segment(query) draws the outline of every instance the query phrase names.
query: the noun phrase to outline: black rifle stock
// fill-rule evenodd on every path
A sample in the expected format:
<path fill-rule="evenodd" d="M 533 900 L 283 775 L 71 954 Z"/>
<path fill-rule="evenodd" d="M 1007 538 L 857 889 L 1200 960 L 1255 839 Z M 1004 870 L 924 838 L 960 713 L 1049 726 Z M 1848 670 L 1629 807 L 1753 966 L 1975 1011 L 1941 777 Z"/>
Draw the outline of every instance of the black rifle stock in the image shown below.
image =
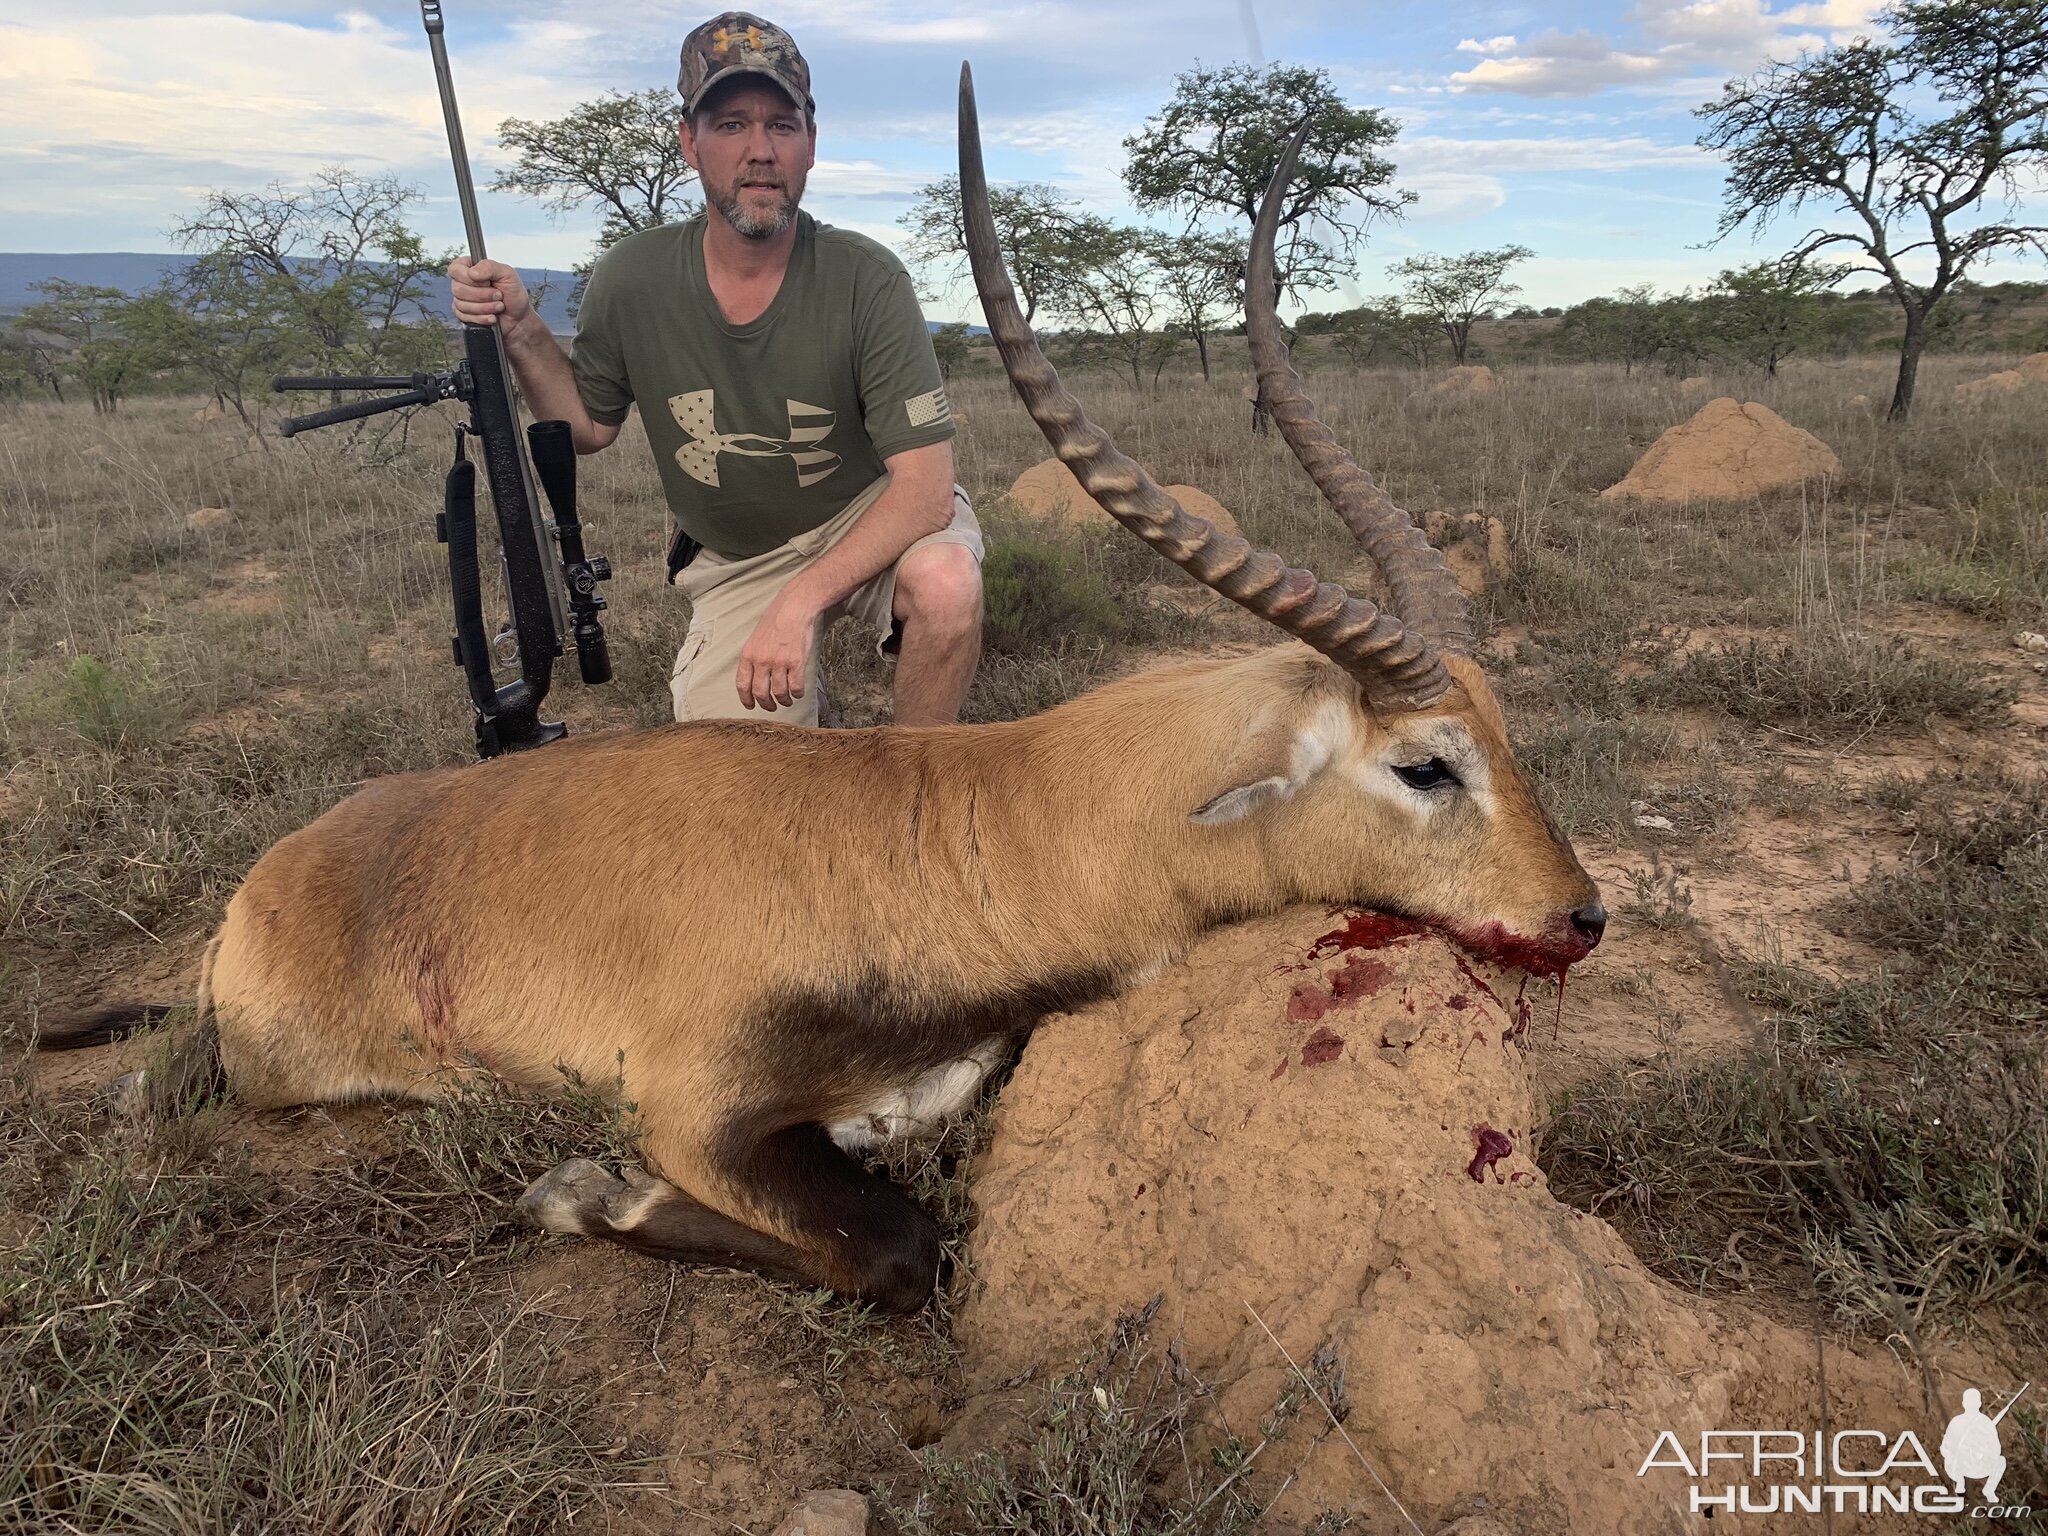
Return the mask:
<path fill-rule="evenodd" d="M 456 460 L 448 474 L 438 532 L 448 547 L 455 619 L 454 656 L 463 671 L 474 711 L 478 754 L 486 758 L 547 743 L 567 734 L 564 725 L 539 718 L 567 630 L 574 641 L 582 680 L 589 685 L 610 681 L 611 665 L 599 612 L 607 605 L 595 587 L 612 575 L 608 560 L 585 553 L 576 507 L 574 446 L 566 422 L 535 422 L 522 444 L 517 394 L 499 326 L 464 324 L 464 361 L 448 373 L 404 376 L 290 376 L 273 379 L 273 389 L 388 390 L 403 391 L 288 419 L 279 426 L 281 436 L 451 397 L 469 405 L 471 419 L 456 429 Z M 465 450 L 464 435 L 476 437 L 495 515 L 519 675 L 501 686 L 494 677 L 492 643 L 484 621 L 476 520 L 475 467 Z M 472 262 L 486 257 L 475 196 L 443 38 L 440 0 L 421 0 L 421 14 L 431 48 Z M 555 518 L 544 519 L 535 471 Z"/>

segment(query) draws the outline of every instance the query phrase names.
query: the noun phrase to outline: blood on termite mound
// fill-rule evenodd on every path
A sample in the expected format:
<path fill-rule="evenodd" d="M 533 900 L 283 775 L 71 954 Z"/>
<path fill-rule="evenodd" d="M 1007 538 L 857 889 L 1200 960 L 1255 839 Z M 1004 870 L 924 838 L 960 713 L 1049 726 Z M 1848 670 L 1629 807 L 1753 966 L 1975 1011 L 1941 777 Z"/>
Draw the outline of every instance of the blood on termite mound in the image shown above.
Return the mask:
<path fill-rule="evenodd" d="M 1790 1336 L 1736 1353 L 1717 1341 L 1714 1318 L 1650 1275 L 1602 1220 L 1560 1206 L 1532 1162 L 1527 1131 L 1540 1117 L 1522 1053 L 1494 1043 L 1510 1019 L 1497 978 L 1438 936 L 1366 915 L 1326 916 L 1300 910 L 1215 931 L 1147 987 L 1043 1024 L 1003 1093 L 972 1190 L 978 1216 L 966 1252 L 975 1282 L 956 1310 L 974 1436 L 1000 1435 L 999 1418 L 1029 1396 L 1003 1386 L 1026 1371 L 1058 1373 L 1097 1344 L 1119 1317 L 1163 1293 L 1158 1332 L 1217 1393 L 1222 1418 L 1256 1424 L 1286 1383 L 1285 1366 L 1245 1311 L 1254 1307 L 1302 1359 L 1327 1341 L 1346 1371 L 1353 1433 L 1427 1529 L 1456 1515 L 1460 1497 L 1478 1491 L 1512 1528 L 1628 1533 L 1657 1525 L 1656 1493 L 1631 1476 L 1588 1476 L 1588 1469 L 1640 1463 L 1660 1426 L 1691 1435 L 1722 1423 L 1756 1373 L 1810 1358 Z M 1313 1456 L 1274 1514 L 1277 1529 L 1307 1523 L 1315 1510 L 1381 1498 L 1354 1458 Z M 1354 958 L 1386 966 L 1385 981 L 1309 1022 L 1290 1016 L 1289 1000 L 1305 982 L 1334 1002 L 1330 978 Z M 1475 1024 L 1489 1042 L 1458 1056 Z M 1625 1422 L 1602 1406 L 1630 1403 Z"/>

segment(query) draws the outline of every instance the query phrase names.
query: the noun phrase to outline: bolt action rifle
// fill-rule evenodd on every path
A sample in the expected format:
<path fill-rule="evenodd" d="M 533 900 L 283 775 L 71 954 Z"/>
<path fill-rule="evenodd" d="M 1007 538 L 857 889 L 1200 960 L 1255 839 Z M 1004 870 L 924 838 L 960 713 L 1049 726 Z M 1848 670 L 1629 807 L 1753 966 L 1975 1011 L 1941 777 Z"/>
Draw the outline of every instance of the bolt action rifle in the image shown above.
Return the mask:
<path fill-rule="evenodd" d="M 567 422 L 535 422 L 520 442 L 518 401 L 499 326 L 464 324 L 465 359 L 449 372 L 393 376 L 288 376 L 272 379 L 273 390 L 403 391 L 286 419 L 279 427 L 280 436 L 452 398 L 469 405 L 471 419 L 455 428 L 455 460 L 448 474 L 436 535 L 447 545 L 455 617 L 454 656 L 466 679 L 475 718 L 477 749 L 483 759 L 544 744 L 566 735 L 565 725 L 539 719 L 565 629 L 569 631 L 585 684 L 604 684 L 613 676 L 595 586 L 613 575 L 608 559 L 586 553 L 576 506 L 575 451 Z M 515 642 L 519 677 L 501 686 L 494 677 L 492 640 L 485 630 L 479 569 L 474 464 L 466 453 L 465 436 L 477 438 L 495 512 L 511 619 L 505 634 Z M 472 261 L 485 257 L 474 189 L 446 54 L 440 0 L 421 0 L 421 14 L 431 49 Z M 546 522 L 534 489 L 536 476 L 554 515 Z"/>

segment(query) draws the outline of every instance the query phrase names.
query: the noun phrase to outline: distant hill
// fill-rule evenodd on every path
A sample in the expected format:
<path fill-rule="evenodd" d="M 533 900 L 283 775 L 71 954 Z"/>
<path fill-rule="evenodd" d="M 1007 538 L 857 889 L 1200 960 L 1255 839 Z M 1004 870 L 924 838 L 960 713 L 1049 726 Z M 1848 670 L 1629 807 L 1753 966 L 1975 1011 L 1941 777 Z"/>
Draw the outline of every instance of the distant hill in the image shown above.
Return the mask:
<path fill-rule="evenodd" d="M 0 315 L 10 315 L 38 301 L 33 284 L 57 280 L 118 288 L 131 294 L 154 286 L 163 276 L 181 271 L 192 259 L 178 254 L 116 252 L 108 253 L 0 253 Z M 566 334 L 575 328 L 566 304 L 575 282 L 573 271 L 519 268 L 523 281 L 541 296 L 541 312 L 552 330 Z"/>
<path fill-rule="evenodd" d="M 11 315 L 40 300 L 32 285 L 54 280 L 117 288 L 132 293 L 151 288 L 166 275 L 182 270 L 192 259 L 183 255 L 124 252 L 90 253 L 0 253 L 0 317 Z M 541 294 L 540 308 L 552 331 L 566 335 L 575 330 L 567 301 L 575 286 L 575 273 L 565 270 L 519 268 L 529 288 Z M 986 327 L 974 324 L 969 334 L 987 335 Z M 940 322 L 927 322 L 932 331 L 939 329 Z"/>

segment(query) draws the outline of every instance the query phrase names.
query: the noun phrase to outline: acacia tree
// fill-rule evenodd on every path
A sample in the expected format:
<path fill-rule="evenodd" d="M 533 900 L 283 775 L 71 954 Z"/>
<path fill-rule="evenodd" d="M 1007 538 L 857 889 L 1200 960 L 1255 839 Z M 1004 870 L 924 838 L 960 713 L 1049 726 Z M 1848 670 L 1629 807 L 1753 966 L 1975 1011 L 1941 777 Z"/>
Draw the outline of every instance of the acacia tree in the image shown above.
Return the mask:
<path fill-rule="evenodd" d="M 1243 219 L 1247 233 L 1285 147 L 1305 119 L 1310 124 L 1295 175 L 1282 201 L 1276 245 L 1276 300 L 1284 293 L 1334 287 L 1338 276 L 1350 270 L 1358 243 L 1375 217 L 1397 217 L 1414 194 L 1389 187 L 1395 168 L 1380 152 L 1398 136 L 1398 124 L 1378 109 L 1351 106 L 1338 95 L 1325 71 L 1301 66 L 1236 64 L 1184 72 L 1177 78 L 1173 97 L 1124 146 L 1129 156 L 1124 182 L 1140 208 L 1180 210 L 1193 225 L 1209 218 Z M 1254 429 L 1263 429 L 1267 419 L 1262 398 L 1254 407 Z"/>
<path fill-rule="evenodd" d="M 1937 307 L 1975 263 L 1997 250 L 2047 251 L 2048 227 L 2018 223 L 2014 214 L 2022 185 L 2048 167 L 2048 0 L 1907 0 L 1878 15 L 1887 35 L 1779 63 L 1725 86 L 1720 98 L 1697 109 L 1709 126 L 1698 142 L 1727 155 L 1728 171 L 1720 235 L 1811 208 L 1842 220 L 1811 229 L 1784 260 L 1795 265 L 1829 249 L 1854 253 L 1840 271 L 1882 275 L 1903 313 L 1904 331 L 1890 417 L 1904 420 L 1912 406 L 1917 369 Z"/>
<path fill-rule="evenodd" d="M 223 408 L 231 409 L 267 449 L 260 427 L 260 402 L 270 397 L 266 380 L 305 358 L 308 339 L 298 325 L 288 287 L 277 279 L 248 273 L 226 259 L 211 255 L 201 257 L 128 304 L 122 317 L 145 367 L 197 373 Z"/>
<path fill-rule="evenodd" d="M 1279 292 L 1329 286 L 1348 266 L 1373 218 L 1398 216 L 1414 194 L 1387 188 L 1395 169 L 1379 152 L 1398 136 L 1398 124 L 1377 109 L 1351 106 L 1336 93 L 1326 71 L 1299 66 L 1241 64 L 1186 71 L 1177 78 L 1173 98 L 1123 145 L 1129 157 L 1124 183 L 1141 209 L 1175 208 L 1194 222 L 1210 216 L 1242 217 L 1248 231 L 1285 147 L 1305 118 L 1311 126 L 1279 215 L 1281 253 L 1288 258 L 1275 272 Z M 1311 238 L 1303 226 L 1311 221 L 1324 238 Z"/>
<path fill-rule="evenodd" d="M 1129 372 L 1135 388 L 1142 389 L 1147 365 L 1163 365 L 1161 338 L 1156 321 L 1162 306 L 1158 271 L 1154 262 L 1155 238 L 1149 231 L 1114 224 L 1098 216 L 1088 215 L 1076 219 L 1072 237 L 1073 261 L 1056 287 L 1046 295 L 1046 309 L 1077 322 L 1087 333 L 1076 339 L 1080 350 L 1105 356 L 1121 371 Z"/>
<path fill-rule="evenodd" d="M 17 315 L 6 339 L 16 367 L 27 380 L 49 390 L 58 404 L 65 403 L 62 384 L 64 351 L 61 339 L 23 324 Z"/>
<path fill-rule="evenodd" d="M 681 154 L 679 131 L 684 114 L 681 99 L 671 90 L 654 89 L 636 93 L 610 92 L 576 106 L 559 118 L 541 121 L 507 118 L 497 127 L 501 144 L 517 156 L 514 165 L 497 173 L 492 190 L 519 192 L 540 199 L 558 213 L 593 204 L 603 213 L 599 252 L 629 233 L 669 223 L 694 211 L 697 200 L 690 188 L 695 175 Z"/>
<path fill-rule="evenodd" d="M 1723 271 L 1702 302 L 1708 336 L 1720 350 L 1775 377 L 1780 361 L 1818 338 L 1827 326 L 1820 295 L 1840 280 L 1841 272 L 1833 266 L 1761 262 Z"/>
<path fill-rule="evenodd" d="M 1409 309 L 1431 318 L 1449 343 L 1454 365 L 1466 363 L 1472 327 L 1478 319 L 1490 317 L 1496 304 L 1522 291 L 1519 286 L 1506 280 L 1509 267 L 1534 255 L 1528 247 L 1517 245 L 1456 255 L 1424 255 L 1405 259 L 1394 266 L 1393 274 L 1405 281 L 1404 299 Z"/>
<path fill-rule="evenodd" d="M 1170 314 L 1170 324 L 1196 346 L 1205 382 L 1212 377 L 1207 341 L 1226 317 L 1242 306 L 1246 253 L 1234 238 L 1196 230 L 1180 236 L 1152 236 L 1151 257 L 1160 296 Z"/>
<path fill-rule="evenodd" d="M 120 327 L 120 313 L 129 296 L 121 289 L 57 279 L 31 285 L 42 299 L 22 311 L 18 324 L 25 330 L 61 339 L 65 349 L 55 364 L 84 385 L 96 414 L 114 414 L 136 360 L 133 345 Z"/>
<path fill-rule="evenodd" d="M 1035 182 L 989 188 L 989 205 L 1005 264 L 1022 303 L 1028 324 L 1048 295 L 1071 276 L 1078 227 L 1074 200 L 1049 183 Z M 911 258 L 948 286 L 966 273 L 965 229 L 957 174 L 922 187 L 912 208 L 896 221 L 910 234 L 907 249 Z"/>
<path fill-rule="evenodd" d="M 1569 355 L 1603 361 L 1622 361 L 1626 374 L 1632 374 L 1635 368 L 1661 362 L 1668 368 L 1680 368 L 1700 354 L 1694 304 L 1686 294 L 1659 296 L 1651 283 L 1623 286 L 1613 295 L 1587 300 L 1566 310 L 1555 336 L 1555 345 Z"/>
<path fill-rule="evenodd" d="M 25 396 L 29 384 L 35 377 L 28 346 L 19 336 L 10 332 L 0 332 L 0 399 L 19 399 Z"/>
<path fill-rule="evenodd" d="M 430 254 L 405 221 L 405 210 L 420 194 L 393 175 L 364 176 L 341 167 L 326 167 L 303 189 L 274 184 L 262 193 L 211 192 L 198 212 L 175 229 L 174 240 L 198 257 L 186 297 L 193 306 L 269 317 L 283 353 L 293 353 L 313 371 L 328 373 L 399 373 L 438 363 L 447 355 L 447 335 L 432 317 L 438 276 L 450 257 Z"/>
<path fill-rule="evenodd" d="M 955 371 L 966 367 L 970 350 L 970 325 L 966 322 L 947 322 L 938 326 L 931 334 L 934 351 L 943 379 L 950 381 Z"/>

